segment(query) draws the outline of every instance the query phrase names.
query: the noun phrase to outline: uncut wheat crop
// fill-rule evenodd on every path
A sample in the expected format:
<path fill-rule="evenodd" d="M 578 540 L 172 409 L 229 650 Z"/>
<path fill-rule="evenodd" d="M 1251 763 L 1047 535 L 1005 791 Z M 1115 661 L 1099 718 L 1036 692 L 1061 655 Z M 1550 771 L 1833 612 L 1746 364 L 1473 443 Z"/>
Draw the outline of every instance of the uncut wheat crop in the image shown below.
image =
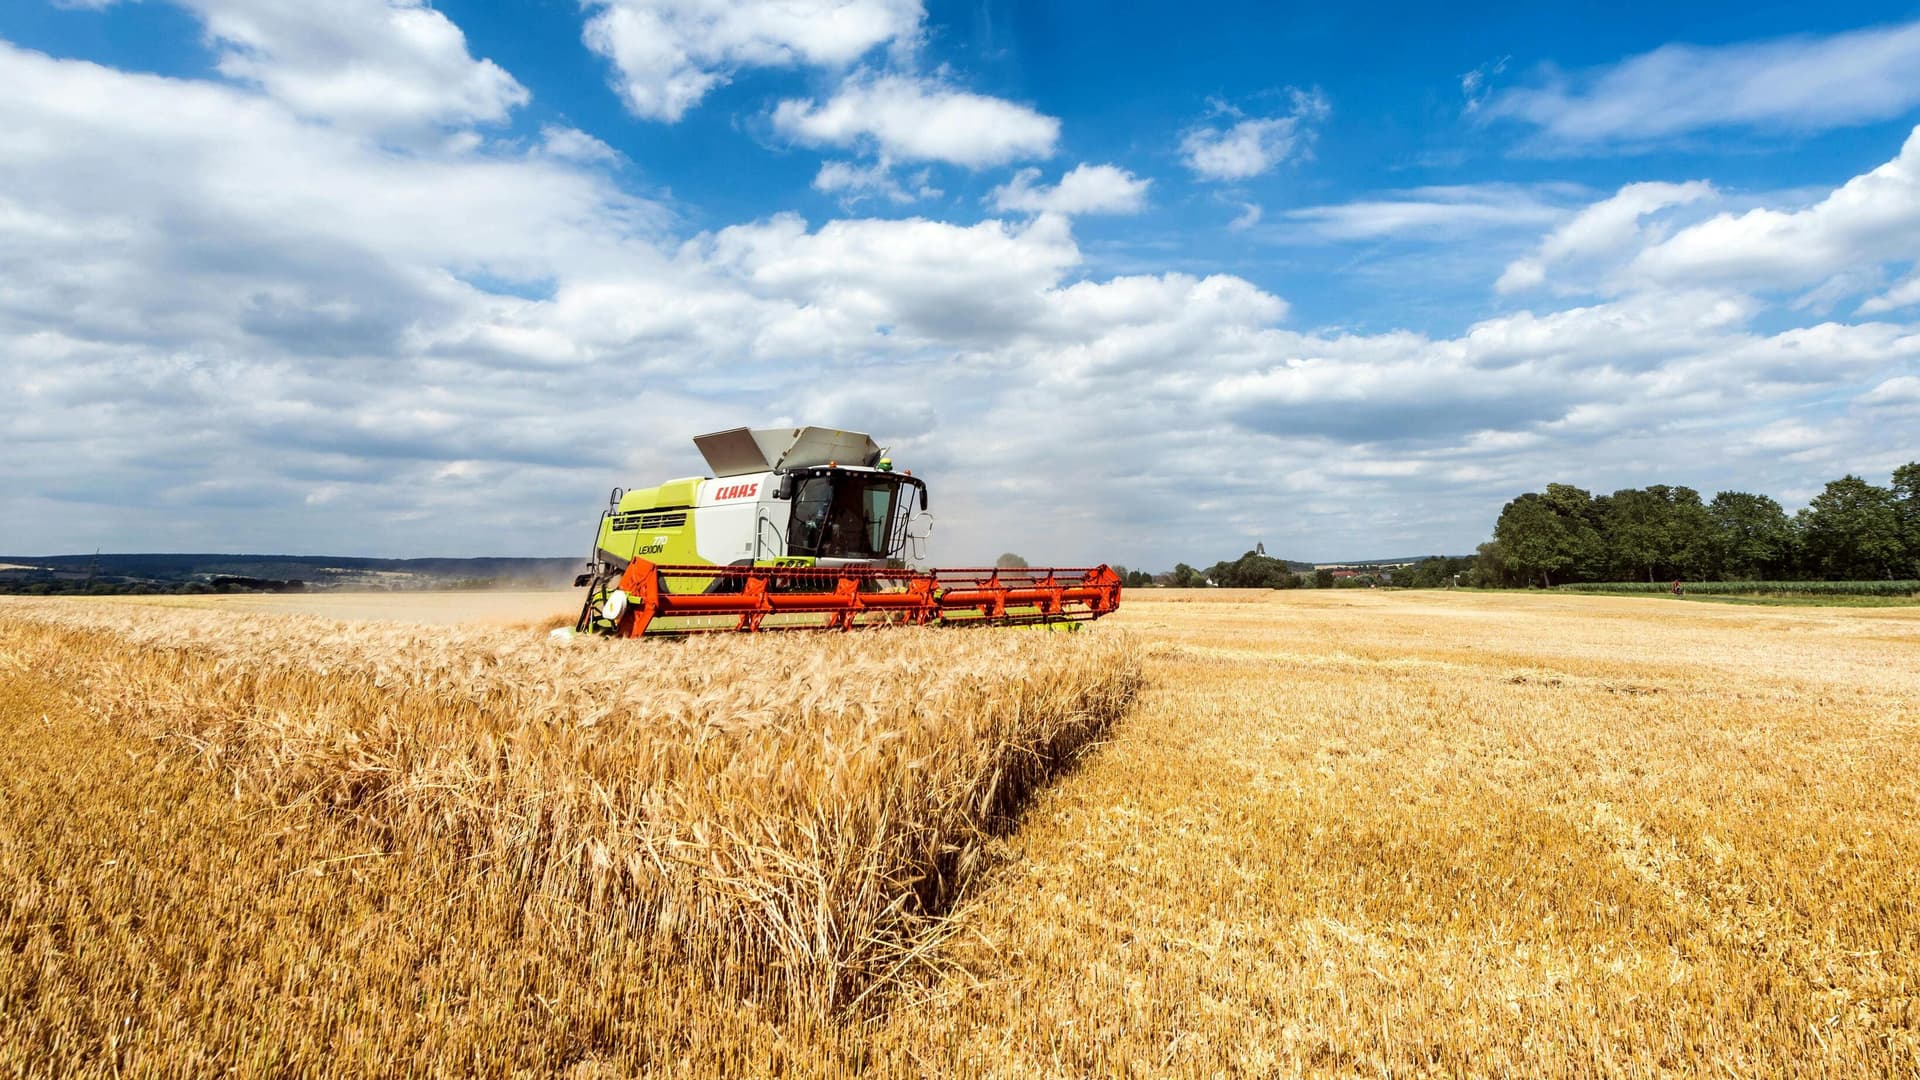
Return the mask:
<path fill-rule="evenodd" d="M 1137 590 L 1086 635 L 886 632 L 548 647 L 540 631 L 340 623 L 243 610 L 0 602 L 0 955 L 0 1075 L 335 1076 L 1627 1077 L 1920 1076 L 1920 607 L 1758 607 L 1542 592 Z"/>
<path fill-rule="evenodd" d="M 431 628 L 279 616 L 54 604 L 0 606 L 0 665 L 71 694 L 113 731 L 137 734 L 176 769 L 215 776 L 263 830 L 299 820 L 351 831 L 362 850 L 314 865 L 316 876 L 422 847 L 468 873 L 443 874 L 452 895 L 386 899 L 396 908 L 466 902 L 479 892 L 511 932 L 575 958 L 639 947 L 679 978 L 784 1022 L 856 1013 L 925 962 L 988 844 L 1026 797 L 1126 709 L 1139 683 L 1139 659 L 1121 636 L 918 631 L 559 644 L 527 631 Z M 118 1026 L 72 999 L 114 985 L 124 958 L 73 951 L 74 921 L 134 918 L 152 899 L 137 887 L 74 888 L 90 868 L 49 866 L 27 823 L 15 819 L 0 836 L 0 877 L 12 889 L 3 997 L 12 1065 L 111 1059 L 117 1038 L 137 1038 L 159 1053 L 167 1032 Z M 215 941 L 182 970 L 182 979 L 217 979 L 222 947 Z M 242 1032 L 207 1052 L 217 1062 L 273 1035 Z M 124 805 L 101 813 L 137 818 L 153 808 Z M 135 911 L 80 911 L 116 899 Z M 180 898 L 218 908 L 221 896 Z M 185 833 L 178 843 L 217 842 Z"/>

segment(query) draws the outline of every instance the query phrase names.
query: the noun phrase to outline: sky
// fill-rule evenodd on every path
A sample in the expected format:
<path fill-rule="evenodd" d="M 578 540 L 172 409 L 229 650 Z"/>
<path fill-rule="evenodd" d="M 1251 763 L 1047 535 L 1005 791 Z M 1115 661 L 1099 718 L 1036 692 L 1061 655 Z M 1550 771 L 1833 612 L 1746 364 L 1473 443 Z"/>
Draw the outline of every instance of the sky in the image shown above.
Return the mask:
<path fill-rule="evenodd" d="M 1038 564 L 1204 565 L 1254 547 L 1306 561 L 1470 552 L 1511 497 L 1559 481 L 1601 492 L 1656 483 L 1771 493 L 1792 510 L 1849 471 L 1881 483 L 1920 446 L 1920 4 L 1327 5 L 877 0 L 13 0 L 0 6 L 0 553 L 227 551 L 385 556 L 584 555 L 609 490 L 702 472 L 692 435 L 739 426 L 825 425 L 869 432 L 932 489 L 932 561 L 965 566 L 1010 549 Z"/>

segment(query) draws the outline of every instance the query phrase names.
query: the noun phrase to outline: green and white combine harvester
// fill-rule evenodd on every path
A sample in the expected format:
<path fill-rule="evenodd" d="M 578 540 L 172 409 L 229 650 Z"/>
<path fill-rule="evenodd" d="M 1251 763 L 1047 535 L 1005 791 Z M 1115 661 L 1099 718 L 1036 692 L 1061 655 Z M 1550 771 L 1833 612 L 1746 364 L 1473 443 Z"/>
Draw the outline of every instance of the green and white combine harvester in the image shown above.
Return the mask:
<path fill-rule="evenodd" d="M 623 636 L 787 629 L 844 629 L 880 625 L 1030 626 L 1072 628 L 1116 609 L 1121 595 L 1120 579 L 1110 567 L 912 569 L 932 531 L 926 485 L 909 470 L 896 472 L 885 451 L 866 434 L 811 426 L 773 429 L 737 428 L 694 438 L 713 475 L 673 480 L 650 488 L 615 490 L 601 519 L 586 573 L 575 580 L 588 591 L 575 631 Z"/>

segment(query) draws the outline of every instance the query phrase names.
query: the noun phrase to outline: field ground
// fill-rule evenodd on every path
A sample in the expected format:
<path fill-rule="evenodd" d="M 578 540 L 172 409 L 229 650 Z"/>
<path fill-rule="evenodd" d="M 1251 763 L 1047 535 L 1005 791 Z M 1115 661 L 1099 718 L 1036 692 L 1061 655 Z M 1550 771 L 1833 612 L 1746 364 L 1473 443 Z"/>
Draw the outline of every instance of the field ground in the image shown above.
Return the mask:
<path fill-rule="evenodd" d="M 100 986 L 55 986 L 20 966 L 25 929 L 0 954 L 0 998 L 37 1016 L 81 1014 L 110 1029 L 129 996 L 161 994 L 195 964 L 265 952 L 276 939 L 305 943 L 226 992 L 154 1009 L 102 1059 L 52 1062 L 0 1046 L 0 1072 L 152 1071 L 140 1048 L 258 1022 L 282 1002 L 313 1025 L 273 1051 L 300 1062 L 338 1042 L 337 1067 L 382 1071 L 397 1061 L 458 1073 L 552 1067 L 523 1044 L 549 1039 L 576 1077 L 649 1072 L 922 1075 L 1916 1075 L 1920 1059 L 1920 608 L 1740 608 L 1627 597 L 1337 590 L 1245 593 L 1137 591 L 1094 633 L 1130 633 L 1145 657 L 1146 690 L 1105 741 L 1030 803 L 959 910 L 936 965 L 877 1009 L 821 1023 L 771 1023 L 750 1005 L 692 999 L 684 981 L 607 985 L 602 964 L 458 943 L 495 940 L 501 913 L 474 902 L 419 903 L 453 872 L 430 857 L 374 858 L 347 822 L 236 803 L 214 778 L 94 719 L 59 689 L 0 654 L 0 866 L 38 866 L 40 888 L 89 888 L 131 874 L 150 904 L 57 927 L 66 954 L 122 948 L 146 958 Z M 569 613 L 577 593 L 205 598 L 220 608 L 453 621 L 467 599 L 478 617 L 509 626 Z M 202 917 L 196 899 L 244 870 L 256 916 Z M 252 1075 L 285 1074 L 282 1058 L 222 1061 Z M 360 911 L 364 918 L 321 928 L 312 911 Z M 46 901 L 15 891 L 14 916 Z"/>

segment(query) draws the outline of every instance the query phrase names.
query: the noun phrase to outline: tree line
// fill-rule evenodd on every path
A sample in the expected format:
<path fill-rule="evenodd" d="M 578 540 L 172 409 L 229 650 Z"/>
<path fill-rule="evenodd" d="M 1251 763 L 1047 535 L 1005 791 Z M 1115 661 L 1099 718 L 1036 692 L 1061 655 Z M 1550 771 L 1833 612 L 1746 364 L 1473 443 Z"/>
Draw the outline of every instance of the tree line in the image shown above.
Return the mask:
<path fill-rule="evenodd" d="M 1232 560 L 1222 560 L 1202 569 L 1179 562 L 1171 572 L 1156 575 L 1115 565 L 1126 587 L 1161 585 L 1178 588 L 1262 588 L 1269 589 L 1367 587 L 1388 584 L 1401 587 L 1441 587 L 1468 583 L 1463 575 L 1471 574 L 1477 562 L 1472 558 L 1427 557 L 1408 566 L 1362 571 L 1351 577 L 1339 577 L 1329 568 L 1312 568 L 1254 550 Z"/>
<path fill-rule="evenodd" d="M 1653 485 L 1596 496 L 1571 485 L 1555 483 L 1512 499 L 1501 511 L 1491 540 L 1479 547 L 1471 583 L 1484 586 L 1551 586 L 1584 582 L 1692 580 L 1879 580 L 1920 578 L 1920 461 L 1896 468 L 1887 487 L 1850 474 L 1830 482 L 1807 506 L 1790 517 L 1771 496 L 1735 491 L 1718 492 L 1709 502 L 1686 486 Z"/>

